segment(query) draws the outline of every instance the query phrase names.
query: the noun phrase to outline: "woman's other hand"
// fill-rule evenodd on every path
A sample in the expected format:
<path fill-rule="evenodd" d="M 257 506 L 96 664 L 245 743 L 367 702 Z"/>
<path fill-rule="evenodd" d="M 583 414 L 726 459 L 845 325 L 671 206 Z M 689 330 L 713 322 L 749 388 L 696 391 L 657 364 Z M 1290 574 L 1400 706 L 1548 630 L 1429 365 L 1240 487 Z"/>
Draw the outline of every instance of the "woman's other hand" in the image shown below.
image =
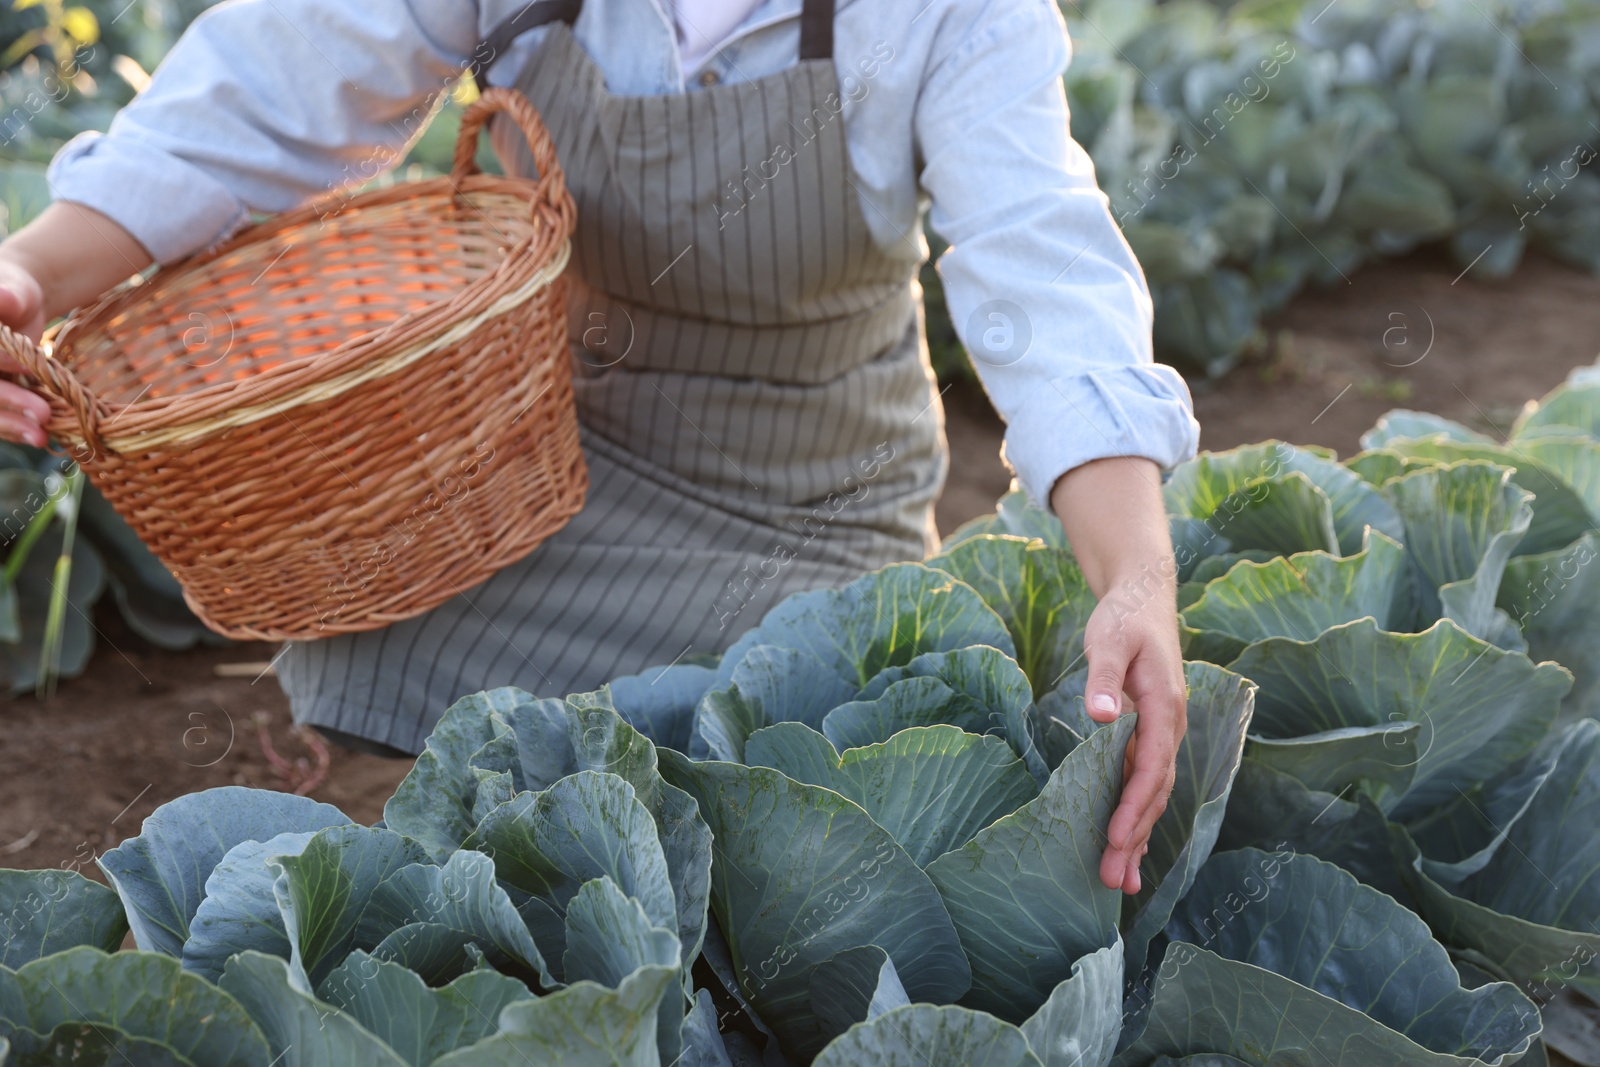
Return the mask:
<path fill-rule="evenodd" d="M 34 341 L 39 339 L 44 327 L 42 288 L 28 268 L 4 256 L 4 246 L 0 246 L 0 323 Z M 41 447 L 45 447 L 50 413 L 49 404 L 44 398 L 11 380 L 0 380 L 0 439 Z M 22 369 L 9 354 L 0 350 L 0 374 L 11 376 L 21 373 Z"/>
<path fill-rule="evenodd" d="M 79 204 L 58 200 L 0 245 L 0 323 L 37 342 L 47 322 L 76 306 L 83 305 L 150 264 L 152 259 L 135 237 L 107 216 Z M 43 398 L 10 380 L 0 380 L 0 439 L 43 447 L 46 443 L 50 408 Z M 14 376 L 22 369 L 8 356 L 0 352 L 0 375 Z"/>
<path fill-rule="evenodd" d="M 1176 603 L 1176 571 L 1156 463 L 1144 458 L 1114 457 L 1084 464 L 1059 478 L 1050 497 L 1089 584 L 1099 600 L 1085 631 L 1085 652 L 1088 663 L 1087 711 L 1096 722 L 1111 722 L 1126 710 L 1138 710 L 1138 721 L 1128 750 L 1122 795 L 1111 819 L 1100 871 L 1104 885 L 1137 894 L 1142 884 L 1139 866 L 1156 821 L 1164 811 L 1175 781 L 1176 756 L 1186 729 L 1186 682 L 1178 634 Z"/>

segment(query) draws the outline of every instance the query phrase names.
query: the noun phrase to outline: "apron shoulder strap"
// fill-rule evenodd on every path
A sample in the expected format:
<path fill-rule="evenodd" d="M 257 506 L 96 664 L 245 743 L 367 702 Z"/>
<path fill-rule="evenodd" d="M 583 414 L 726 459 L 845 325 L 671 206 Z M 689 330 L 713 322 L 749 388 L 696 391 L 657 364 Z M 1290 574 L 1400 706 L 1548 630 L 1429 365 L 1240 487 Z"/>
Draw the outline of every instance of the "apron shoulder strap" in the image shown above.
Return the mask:
<path fill-rule="evenodd" d="M 500 23 L 475 48 L 469 70 L 476 81 L 482 83 L 488 72 L 519 34 L 557 20 L 572 24 L 581 10 L 583 0 L 534 0 Z M 834 30 L 835 0 L 803 0 L 799 59 L 831 59 L 834 51 Z"/>
<path fill-rule="evenodd" d="M 583 0 L 535 0 L 524 6 L 515 14 L 497 24 L 475 48 L 469 71 L 481 86 L 488 72 L 519 35 L 534 28 L 556 21 L 574 23 L 581 9 Z"/>
<path fill-rule="evenodd" d="M 835 0 L 804 0 L 801 16 L 801 37 L 799 60 L 818 59 L 832 59 L 834 50 L 834 28 Z"/>

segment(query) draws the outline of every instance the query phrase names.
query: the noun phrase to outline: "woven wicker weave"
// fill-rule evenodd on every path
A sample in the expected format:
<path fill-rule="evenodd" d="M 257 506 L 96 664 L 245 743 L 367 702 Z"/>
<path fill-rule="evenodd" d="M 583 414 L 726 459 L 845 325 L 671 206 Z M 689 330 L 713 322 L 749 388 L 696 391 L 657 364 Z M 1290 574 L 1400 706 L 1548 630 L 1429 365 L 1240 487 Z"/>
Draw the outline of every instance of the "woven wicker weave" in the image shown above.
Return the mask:
<path fill-rule="evenodd" d="M 103 298 L 54 331 L 48 353 L 1 327 L 0 343 L 52 405 L 51 433 L 180 582 L 191 607 L 219 633 L 241 638 L 302 639 L 380 627 L 426 611 L 525 555 L 577 513 L 587 485 L 572 398 L 563 276 L 576 215 L 547 132 L 530 103 L 509 89 L 490 89 L 464 113 L 451 176 L 316 202 L 245 230 L 224 245 Z M 479 129 L 494 112 L 506 110 L 532 146 L 539 180 L 482 175 L 473 163 Z"/>

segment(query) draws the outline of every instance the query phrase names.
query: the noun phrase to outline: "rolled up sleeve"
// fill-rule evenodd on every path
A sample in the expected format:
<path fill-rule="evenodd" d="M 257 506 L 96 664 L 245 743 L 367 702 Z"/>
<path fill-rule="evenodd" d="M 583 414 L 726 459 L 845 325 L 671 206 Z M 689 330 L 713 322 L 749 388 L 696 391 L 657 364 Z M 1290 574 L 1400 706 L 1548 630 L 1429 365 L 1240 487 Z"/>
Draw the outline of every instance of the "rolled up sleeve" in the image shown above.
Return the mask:
<path fill-rule="evenodd" d="M 247 205 L 220 180 L 169 152 L 125 136 L 112 137 L 88 131 L 73 138 L 58 153 L 46 171 L 53 199 L 83 204 L 105 214 L 134 236 L 158 263 L 172 263 L 232 232 L 249 219 Z"/>
<path fill-rule="evenodd" d="M 233 0 L 205 12 L 192 24 L 156 71 L 149 86 L 116 116 L 106 134 L 82 133 L 62 148 L 47 171 L 54 198 L 81 203 L 107 215 L 133 234 L 158 262 L 169 263 L 225 238 L 254 212 L 279 212 L 317 195 L 360 184 L 396 163 L 466 64 L 480 30 L 476 0 L 438 0 L 413 3 L 390 0 Z"/>
<path fill-rule="evenodd" d="M 1195 454 L 1199 433 L 1188 388 L 1176 370 L 1152 361 L 1152 304 L 1141 270 L 1111 216 L 1087 153 L 1071 139 L 1062 82 L 1071 49 L 1056 6 L 1039 0 L 991 0 L 966 26 L 952 22 L 925 78 L 914 129 L 922 164 L 918 180 L 931 199 L 930 224 L 951 246 L 938 263 L 952 320 L 997 411 L 1007 424 L 1004 456 L 1030 500 L 1044 506 L 1058 477 L 1085 462 L 1113 456 L 1142 456 L 1168 468 Z"/>

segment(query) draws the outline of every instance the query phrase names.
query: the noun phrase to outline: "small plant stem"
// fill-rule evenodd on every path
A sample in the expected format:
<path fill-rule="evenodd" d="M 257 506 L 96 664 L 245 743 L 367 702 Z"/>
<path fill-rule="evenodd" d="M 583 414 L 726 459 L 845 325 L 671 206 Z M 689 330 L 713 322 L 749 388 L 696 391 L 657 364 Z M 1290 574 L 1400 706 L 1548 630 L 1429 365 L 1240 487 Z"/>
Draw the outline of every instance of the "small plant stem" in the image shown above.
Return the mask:
<path fill-rule="evenodd" d="M 65 613 L 72 570 L 72 556 L 84 478 L 81 468 L 75 466 L 67 476 L 67 490 L 62 496 L 71 495 L 71 504 L 65 517 L 61 549 L 55 564 L 52 592 L 41 649 L 36 695 L 43 696 L 53 695 L 59 672 Z"/>
<path fill-rule="evenodd" d="M 4 574 L 7 583 L 14 585 L 33 547 L 54 517 L 58 503 L 69 487 L 63 482 L 61 489 L 49 495 L 43 507 L 29 521 L 7 557 Z"/>

